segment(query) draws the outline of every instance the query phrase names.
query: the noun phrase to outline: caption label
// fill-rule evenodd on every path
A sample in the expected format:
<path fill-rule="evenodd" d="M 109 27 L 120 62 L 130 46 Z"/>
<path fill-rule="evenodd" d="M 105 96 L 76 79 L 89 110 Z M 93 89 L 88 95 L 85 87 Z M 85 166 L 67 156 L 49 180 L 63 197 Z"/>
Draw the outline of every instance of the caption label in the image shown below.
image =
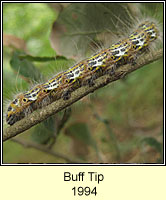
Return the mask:
<path fill-rule="evenodd" d="M 90 172 L 84 173 L 86 172 L 80 172 L 77 174 L 73 174 L 69 172 L 64 172 L 64 181 L 79 182 L 84 182 L 89 181 L 94 182 L 98 184 L 100 184 L 104 179 L 104 175 L 100 173 L 94 172 Z M 87 196 L 92 195 L 96 196 L 97 194 L 97 187 L 90 188 L 89 186 L 83 187 L 82 186 L 76 187 L 74 186 L 72 189 L 74 197 L 75 196 L 83 196 L 83 195 Z"/>

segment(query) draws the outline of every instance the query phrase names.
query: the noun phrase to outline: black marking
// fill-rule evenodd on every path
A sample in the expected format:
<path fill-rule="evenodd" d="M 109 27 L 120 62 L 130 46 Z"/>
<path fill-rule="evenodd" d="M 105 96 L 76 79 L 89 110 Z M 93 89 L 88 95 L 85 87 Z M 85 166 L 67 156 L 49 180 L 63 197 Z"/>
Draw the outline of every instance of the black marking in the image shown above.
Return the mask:
<path fill-rule="evenodd" d="M 104 60 L 102 58 L 98 60 L 98 62 L 102 62 Z"/>
<path fill-rule="evenodd" d="M 88 62 L 88 66 L 92 66 L 96 64 L 98 62 L 94 61 L 89 63 Z"/>
<path fill-rule="evenodd" d="M 75 74 L 79 74 L 79 70 L 78 69 L 75 73 Z"/>
<path fill-rule="evenodd" d="M 16 104 L 18 101 L 18 99 L 15 99 L 13 102 L 13 104 Z"/>
<path fill-rule="evenodd" d="M 53 85 L 54 86 L 58 85 L 57 84 L 56 81 Z"/>
<path fill-rule="evenodd" d="M 119 54 L 119 50 L 115 50 L 117 51 L 113 51 L 112 54 L 114 56 L 117 54 Z"/>
<path fill-rule="evenodd" d="M 121 52 L 123 52 L 127 49 L 123 48 L 122 47 Z"/>
<path fill-rule="evenodd" d="M 73 75 L 75 74 L 71 73 L 66 77 L 71 78 L 75 76 Z"/>
<path fill-rule="evenodd" d="M 11 108 L 13 107 L 9 106 L 7 111 L 11 111 L 13 109 Z"/>
<path fill-rule="evenodd" d="M 71 92 L 69 91 L 65 91 L 62 96 L 63 98 L 63 100 L 67 100 L 70 99 L 71 95 Z"/>

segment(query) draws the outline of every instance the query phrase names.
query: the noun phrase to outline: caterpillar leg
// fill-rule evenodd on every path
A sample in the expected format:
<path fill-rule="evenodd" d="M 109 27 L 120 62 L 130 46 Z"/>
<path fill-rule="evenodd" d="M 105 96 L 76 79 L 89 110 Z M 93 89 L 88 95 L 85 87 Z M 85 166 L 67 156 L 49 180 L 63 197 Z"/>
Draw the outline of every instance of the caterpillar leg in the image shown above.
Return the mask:
<path fill-rule="evenodd" d="M 93 74 L 92 77 L 87 80 L 87 84 L 89 87 L 93 87 L 95 85 L 94 80 L 96 80 L 99 76 L 99 74 L 95 73 L 97 74 Z"/>
<path fill-rule="evenodd" d="M 63 98 L 63 100 L 67 100 L 71 97 L 71 93 L 77 89 L 81 86 L 81 80 L 77 79 L 72 83 L 71 84 L 68 88 L 64 89 L 64 92 L 62 92 L 61 98 Z"/>
<path fill-rule="evenodd" d="M 125 80 L 125 78 L 127 74 L 127 72 L 123 71 L 121 75 L 120 76 L 121 79 Z"/>
<path fill-rule="evenodd" d="M 150 48 L 146 47 L 147 48 L 143 51 L 146 53 L 150 53 Z"/>
<path fill-rule="evenodd" d="M 70 99 L 71 95 L 71 94 L 73 90 L 69 89 L 68 90 L 63 92 L 62 96 L 63 100 L 67 100 Z"/>
<path fill-rule="evenodd" d="M 93 87 L 95 85 L 93 77 L 89 79 L 88 78 L 87 83 L 89 87 Z"/>
<path fill-rule="evenodd" d="M 103 75 L 108 74 L 110 76 L 111 76 L 115 75 L 115 71 L 118 67 L 118 65 L 116 64 L 114 64 L 108 68 L 103 74 Z"/>
<path fill-rule="evenodd" d="M 129 64 L 133 65 L 131 66 L 136 66 L 137 62 L 136 64 L 137 56 L 135 56 L 129 59 Z"/>
<path fill-rule="evenodd" d="M 92 74 L 91 79 L 90 77 L 87 81 L 88 86 L 91 87 L 95 85 L 94 80 L 95 80 L 101 76 L 103 75 L 103 70 L 104 69 L 100 68 L 96 70 L 94 74 Z"/>

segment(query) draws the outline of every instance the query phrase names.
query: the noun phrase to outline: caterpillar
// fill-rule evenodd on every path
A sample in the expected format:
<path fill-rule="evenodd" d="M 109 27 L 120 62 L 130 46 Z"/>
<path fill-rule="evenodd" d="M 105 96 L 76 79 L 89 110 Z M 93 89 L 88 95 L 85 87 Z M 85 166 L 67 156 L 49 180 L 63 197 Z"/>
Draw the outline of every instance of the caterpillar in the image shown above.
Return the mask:
<path fill-rule="evenodd" d="M 109 74 L 110 76 L 115 73 L 117 68 L 126 64 L 135 65 L 137 57 L 143 53 L 148 51 L 151 43 L 158 38 L 159 32 L 155 24 L 149 21 L 145 21 L 138 26 L 136 30 L 131 33 L 128 37 L 113 44 L 108 48 L 96 53 L 90 57 L 81 61 L 68 69 L 59 73 L 44 83 L 38 85 L 34 87 L 28 91 L 20 94 L 11 102 L 7 110 L 6 118 L 6 122 L 10 125 L 12 125 L 34 111 L 55 101 L 61 98 L 65 100 L 69 99 L 72 92 L 78 88 L 84 85 L 89 85 L 89 87 L 94 86 L 94 80 L 101 76 L 105 74 Z"/>

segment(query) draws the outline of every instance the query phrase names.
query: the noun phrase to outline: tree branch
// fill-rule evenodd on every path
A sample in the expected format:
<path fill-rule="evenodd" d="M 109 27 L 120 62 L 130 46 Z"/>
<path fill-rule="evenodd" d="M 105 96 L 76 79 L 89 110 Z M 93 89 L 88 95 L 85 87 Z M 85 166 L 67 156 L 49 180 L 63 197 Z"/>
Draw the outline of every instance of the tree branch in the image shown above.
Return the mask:
<path fill-rule="evenodd" d="M 35 142 L 31 142 L 23 139 L 15 138 L 10 139 L 14 142 L 15 142 L 27 148 L 33 148 L 48 154 L 54 156 L 54 157 L 58 157 L 65 160 L 70 163 L 83 163 L 82 161 L 70 158 L 69 157 L 65 155 L 54 151 L 50 149 L 49 149 L 43 145 L 34 143 Z"/>
<path fill-rule="evenodd" d="M 65 100 L 61 99 L 56 101 L 49 105 L 38 110 L 33 112 L 33 113 L 21 120 L 17 122 L 13 125 L 5 129 L 3 135 L 3 141 L 5 141 L 19 134 L 37 124 L 67 107 L 71 105 L 75 102 L 82 98 L 90 93 L 92 93 L 99 88 L 103 87 L 108 84 L 119 79 L 120 79 L 126 75 L 142 67 L 159 59 L 162 58 L 163 54 L 163 49 L 159 49 L 159 50 L 154 52 L 153 54 L 149 53 L 142 57 L 140 56 L 138 60 L 137 61 L 137 65 L 133 66 L 129 65 L 125 65 L 118 68 L 115 75 L 109 76 L 110 75 L 105 75 L 95 80 L 95 85 L 91 87 L 87 86 L 83 86 L 83 87 L 77 89 L 76 91 L 72 92 L 71 97 L 69 100 Z"/>
<path fill-rule="evenodd" d="M 69 119 L 71 115 L 71 109 L 70 107 L 66 109 L 64 110 L 66 111 L 64 111 L 62 119 L 58 121 L 57 119 L 56 128 L 54 132 L 54 136 L 53 134 L 52 139 L 51 141 L 53 142 L 50 143 L 48 148 L 51 149 L 56 142 L 57 138 L 60 133 L 61 129 L 65 126 L 66 123 Z"/>

